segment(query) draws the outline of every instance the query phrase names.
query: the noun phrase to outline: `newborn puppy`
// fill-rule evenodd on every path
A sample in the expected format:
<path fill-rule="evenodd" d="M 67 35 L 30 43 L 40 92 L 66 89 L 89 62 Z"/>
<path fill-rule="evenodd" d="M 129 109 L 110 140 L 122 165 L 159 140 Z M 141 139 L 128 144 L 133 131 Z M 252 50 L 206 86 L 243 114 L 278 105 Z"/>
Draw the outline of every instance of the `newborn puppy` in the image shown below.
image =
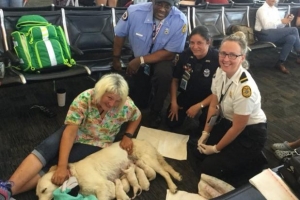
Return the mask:
<path fill-rule="evenodd" d="M 148 191 L 150 186 L 150 183 L 144 171 L 142 170 L 144 169 L 142 169 L 137 166 L 135 166 L 135 171 L 139 184 L 143 190 Z"/>
<path fill-rule="evenodd" d="M 127 193 L 128 193 L 130 189 L 130 185 L 128 180 L 125 175 L 121 177 L 121 182 L 123 186 L 124 191 Z"/>
<path fill-rule="evenodd" d="M 130 200 L 130 199 L 124 190 L 123 187 L 122 183 L 120 179 L 116 179 L 115 181 L 115 185 L 116 199 L 119 200 Z"/>
<path fill-rule="evenodd" d="M 130 184 L 133 188 L 134 196 L 131 198 L 133 199 L 138 195 L 140 195 L 142 191 L 141 187 L 138 182 L 135 172 L 135 165 L 132 163 L 131 163 L 128 169 L 124 170 L 122 168 L 122 171 L 126 174 L 126 178 L 127 178 Z"/>

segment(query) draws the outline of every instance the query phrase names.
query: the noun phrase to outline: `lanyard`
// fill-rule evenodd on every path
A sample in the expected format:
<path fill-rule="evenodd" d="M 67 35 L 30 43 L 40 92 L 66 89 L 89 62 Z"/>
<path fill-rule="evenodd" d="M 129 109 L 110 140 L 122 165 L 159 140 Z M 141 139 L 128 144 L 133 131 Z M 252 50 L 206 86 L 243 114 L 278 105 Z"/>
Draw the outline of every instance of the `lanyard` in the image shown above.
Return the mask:
<path fill-rule="evenodd" d="M 222 93 L 224 84 L 224 81 L 222 84 L 221 93 L 219 102 L 219 106 L 221 102 L 226 94 L 228 90 L 232 84 L 234 82 L 231 82 L 229 86 L 227 88 L 224 94 Z"/>
<path fill-rule="evenodd" d="M 160 22 L 156 28 L 156 23 L 154 18 L 153 26 L 152 41 L 151 47 L 150 48 L 149 52 L 150 54 L 152 50 L 154 45 L 155 40 L 163 24 L 164 20 L 160 21 Z"/>

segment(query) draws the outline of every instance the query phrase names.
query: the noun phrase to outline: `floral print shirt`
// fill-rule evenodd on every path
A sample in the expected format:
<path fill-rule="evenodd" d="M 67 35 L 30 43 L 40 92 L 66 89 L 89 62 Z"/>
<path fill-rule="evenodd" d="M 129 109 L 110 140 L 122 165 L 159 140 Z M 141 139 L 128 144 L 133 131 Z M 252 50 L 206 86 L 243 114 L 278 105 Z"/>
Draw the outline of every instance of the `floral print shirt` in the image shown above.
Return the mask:
<path fill-rule="evenodd" d="M 103 119 L 101 117 L 98 109 L 96 105 L 94 94 L 95 93 L 94 89 L 88 89 L 77 96 L 71 104 L 65 120 L 65 124 L 74 124 L 80 126 L 76 137 L 75 142 L 97 146 L 103 148 L 108 146 L 114 141 L 115 137 L 119 132 L 122 124 L 129 121 L 134 121 L 138 119 L 141 114 L 140 110 L 136 107 L 133 101 L 128 97 L 123 107 L 118 110 L 118 108 L 113 108 L 107 112 Z"/>

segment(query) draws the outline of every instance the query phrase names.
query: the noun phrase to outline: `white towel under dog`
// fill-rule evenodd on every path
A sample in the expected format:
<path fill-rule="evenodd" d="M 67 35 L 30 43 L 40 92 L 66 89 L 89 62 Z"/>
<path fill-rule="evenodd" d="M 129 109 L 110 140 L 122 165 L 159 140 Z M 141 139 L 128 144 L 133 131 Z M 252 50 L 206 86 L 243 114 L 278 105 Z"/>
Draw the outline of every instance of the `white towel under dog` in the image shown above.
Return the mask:
<path fill-rule="evenodd" d="M 145 127 L 141 126 L 136 139 L 145 140 L 151 143 L 158 151 L 162 156 L 178 160 L 186 160 L 187 158 L 187 152 L 186 147 L 189 136 L 187 135 L 178 134 L 170 132 Z"/>
<path fill-rule="evenodd" d="M 168 189 L 167 191 L 166 200 L 207 200 L 207 199 L 203 197 L 198 194 L 193 193 L 189 193 L 185 191 L 177 191 L 176 194 L 172 194 Z"/>

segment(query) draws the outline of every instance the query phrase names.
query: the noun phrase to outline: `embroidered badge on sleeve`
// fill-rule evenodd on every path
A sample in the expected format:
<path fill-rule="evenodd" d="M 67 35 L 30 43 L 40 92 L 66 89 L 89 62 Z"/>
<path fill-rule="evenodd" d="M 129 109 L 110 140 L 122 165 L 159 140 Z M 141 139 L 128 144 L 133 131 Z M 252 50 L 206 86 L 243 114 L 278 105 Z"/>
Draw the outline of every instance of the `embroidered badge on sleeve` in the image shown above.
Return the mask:
<path fill-rule="evenodd" d="M 248 86 L 244 86 L 242 89 L 242 96 L 246 98 L 249 98 L 251 96 L 252 92 L 250 87 Z"/>
<path fill-rule="evenodd" d="M 127 21 L 128 17 L 128 12 L 126 11 L 122 16 L 122 20 L 125 21 Z"/>
<path fill-rule="evenodd" d="M 187 25 L 185 23 L 182 28 L 182 33 L 185 33 L 187 30 Z"/>

